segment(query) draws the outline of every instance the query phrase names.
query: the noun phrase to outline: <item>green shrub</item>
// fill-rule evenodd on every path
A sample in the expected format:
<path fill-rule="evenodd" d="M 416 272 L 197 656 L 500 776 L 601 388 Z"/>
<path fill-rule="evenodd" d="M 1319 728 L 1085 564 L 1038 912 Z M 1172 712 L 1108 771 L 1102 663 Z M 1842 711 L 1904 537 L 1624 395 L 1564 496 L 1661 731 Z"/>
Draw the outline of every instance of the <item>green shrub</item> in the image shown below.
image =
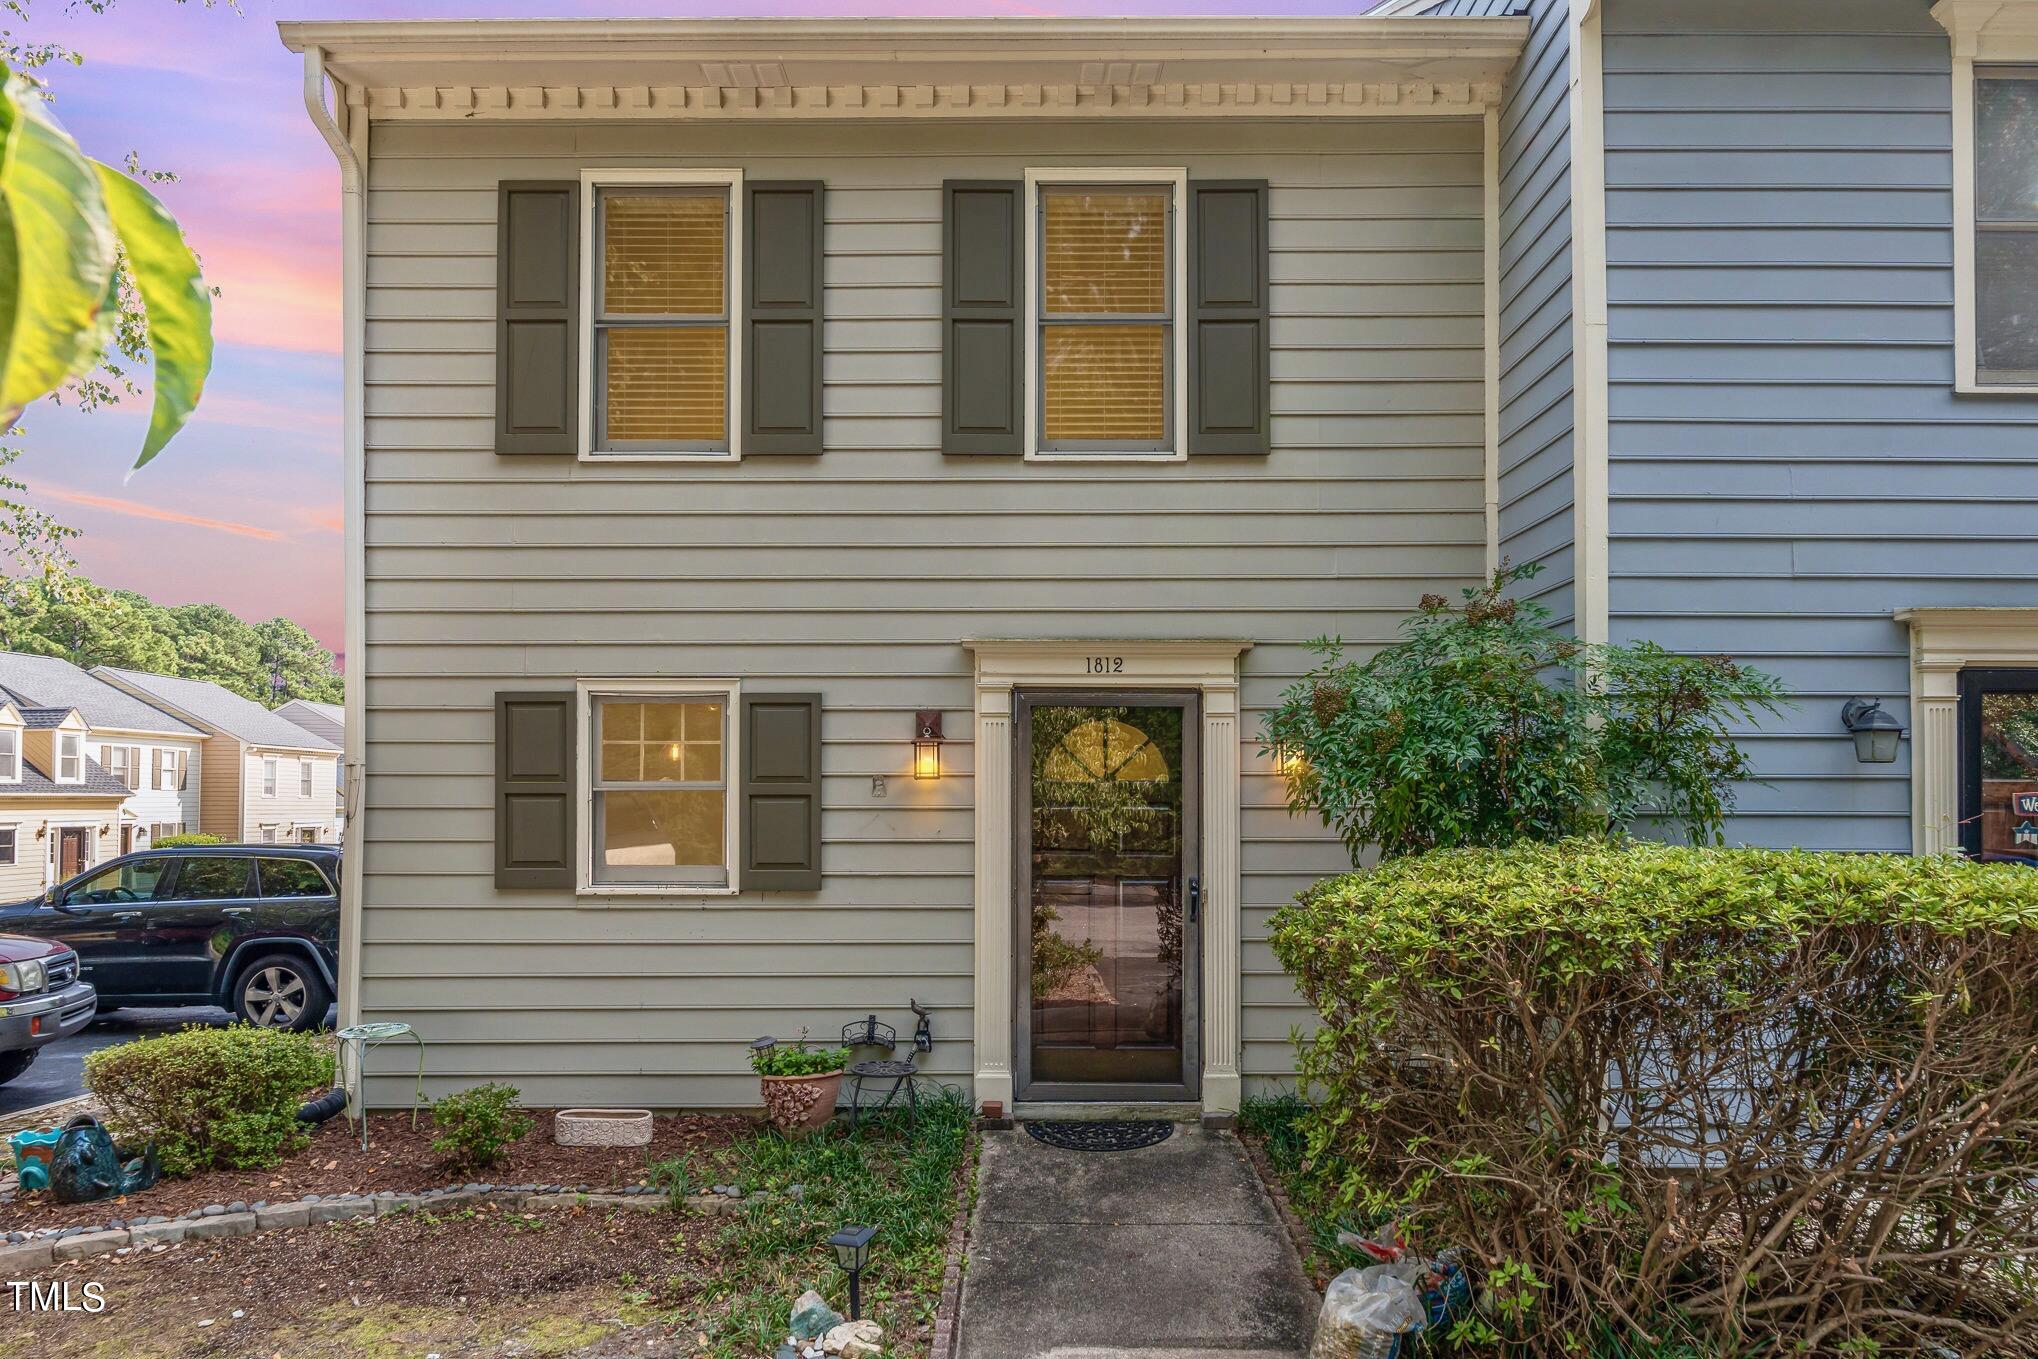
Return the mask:
<path fill-rule="evenodd" d="M 508 1147 L 529 1133 L 536 1121 L 518 1105 L 520 1089 L 506 1084 L 490 1082 L 433 1101 L 431 1112 L 437 1133 L 431 1146 L 455 1167 L 467 1169 L 489 1168 L 502 1163 Z"/>
<path fill-rule="evenodd" d="M 761 1076 L 780 1077 L 795 1077 L 824 1074 L 842 1070 L 849 1060 L 850 1050 L 846 1048 L 811 1048 L 804 1033 L 794 1044 L 751 1050 L 750 1061 L 753 1070 Z"/>
<path fill-rule="evenodd" d="M 1648 821 L 1672 827 L 1694 842 L 1720 842 L 1737 783 L 1750 778 L 1750 764 L 1729 728 L 1777 711 L 1784 692 L 1777 679 L 1719 656 L 1676 656 L 1655 645 L 1587 646 L 1548 626 L 1549 611 L 1505 592 L 1538 573 L 1534 565 L 1502 568 L 1454 609 L 1442 595 L 1426 595 L 1400 638 L 1361 663 L 1346 659 L 1341 640 L 1311 642 L 1318 663 L 1288 690 L 1263 725 L 1268 752 L 1279 752 L 1291 811 L 1316 814 L 1339 831 L 1355 863 L 1369 846 L 1386 858 L 1438 848 L 1492 846 L 1602 832 Z"/>
<path fill-rule="evenodd" d="M 105 1109 L 109 1125 L 123 1143 L 155 1142 L 165 1174 L 180 1176 L 211 1168 L 250 1169 L 271 1167 L 308 1141 L 308 1129 L 294 1117 L 302 1100 L 333 1080 L 334 1060 L 322 1037 L 235 1024 L 226 1028 L 188 1027 L 175 1033 L 98 1050 L 85 1057 L 86 1087 Z"/>
<path fill-rule="evenodd" d="M 1301 1044 L 1302 1085 L 1318 1103 L 1300 1122 L 1308 1197 L 1317 1211 L 1366 1229 L 1393 1218 L 1423 1248 L 1467 1247 L 1497 1307 L 1467 1325 L 1468 1338 L 1511 1342 L 1532 1353 L 1566 1353 L 1613 1318 L 1668 1319 L 1715 1351 L 1740 1354 L 1756 1336 L 1789 1354 L 2000 1350 L 2038 1317 L 2028 1272 L 2038 1241 L 2038 872 L 1951 859 L 1682 848 L 1592 840 L 1430 853 L 1317 884 L 1272 919 L 1273 947 L 1323 1021 Z"/>
<path fill-rule="evenodd" d="M 206 846 L 228 843 L 224 837 L 208 833 L 186 832 L 161 837 L 152 843 L 154 848 L 166 848 L 182 846 Z"/>

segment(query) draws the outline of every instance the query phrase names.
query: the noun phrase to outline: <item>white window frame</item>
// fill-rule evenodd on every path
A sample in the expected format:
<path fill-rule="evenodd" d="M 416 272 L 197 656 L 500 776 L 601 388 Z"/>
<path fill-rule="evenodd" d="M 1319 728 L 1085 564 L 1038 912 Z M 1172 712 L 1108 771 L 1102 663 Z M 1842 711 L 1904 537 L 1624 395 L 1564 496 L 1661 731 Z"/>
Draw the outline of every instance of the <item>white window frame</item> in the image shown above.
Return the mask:
<path fill-rule="evenodd" d="M 188 761 L 189 751 L 182 748 L 166 748 L 164 752 L 166 772 L 169 775 L 174 762 L 174 775 L 171 779 L 169 789 L 176 791 L 186 791 L 188 784 Z"/>
<path fill-rule="evenodd" d="M 299 757 L 299 797 L 308 798 L 313 796 L 313 761 L 307 757 Z"/>
<path fill-rule="evenodd" d="M 274 823 L 261 823 L 258 828 L 260 843 L 269 844 L 279 843 L 278 836 L 278 826 Z"/>
<path fill-rule="evenodd" d="M 184 834 L 184 828 L 181 820 L 176 822 L 155 822 L 150 825 L 150 837 L 152 843 L 158 842 L 165 837 Z"/>
<path fill-rule="evenodd" d="M 576 686 L 576 833 L 579 846 L 576 868 L 576 894 L 592 898 L 698 897 L 732 897 L 740 893 L 739 854 L 741 763 L 741 683 L 735 679 L 581 680 Z M 658 697 L 721 696 L 725 705 L 724 775 L 726 787 L 723 848 L 727 881 L 723 884 L 606 883 L 596 881 L 594 867 L 599 848 L 594 838 L 593 791 L 594 752 L 591 739 L 594 702 L 599 698 L 628 696 Z"/>
<path fill-rule="evenodd" d="M 263 796 L 272 797 L 277 796 L 279 785 L 279 761 L 277 757 L 263 757 Z"/>
<path fill-rule="evenodd" d="M 579 358 L 578 459 L 593 462 L 737 462 L 742 458 L 744 270 L 744 177 L 741 168 L 607 168 L 582 170 L 580 199 Z M 715 185 L 726 189 L 728 200 L 725 264 L 729 275 L 725 300 L 729 322 L 725 425 L 729 437 L 727 450 L 653 449 L 598 451 L 595 438 L 598 366 L 595 348 L 594 308 L 598 246 L 597 199 L 602 188 Z"/>
<path fill-rule="evenodd" d="M 22 778 L 22 748 L 24 743 L 23 728 L 7 725 L 0 725 L 0 738 L 11 738 L 11 752 L 0 754 L 0 783 L 20 783 Z"/>
<path fill-rule="evenodd" d="M 1187 461 L 1189 324 L 1186 314 L 1188 258 L 1188 173 L 1185 167 L 1087 166 L 1028 167 L 1025 172 L 1023 272 L 1025 351 L 1025 459 L 1029 461 L 1163 463 Z M 1041 294 L 1043 286 L 1040 217 L 1040 189 L 1073 185 L 1169 188 L 1171 193 L 1169 286 L 1172 339 L 1169 379 L 1169 447 L 1155 451 L 1045 449 L 1041 448 L 1043 385 L 1040 375 Z"/>
<path fill-rule="evenodd" d="M 65 784 L 81 784 L 86 780 L 85 762 L 84 733 L 60 730 L 55 732 L 55 768 L 53 782 Z M 75 765 L 75 773 L 66 776 L 64 770 L 67 763 Z"/>
<path fill-rule="evenodd" d="M 16 866 L 19 861 L 19 848 L 21 828 L 18 823 L 0 824 L 0 837 L 4 837 L 4 848 L 0 848 L 0 866 Z"/>
<path fill-rule="evenodd" d="M 1994 66 L 2038 67 L 2038 7 L 2002 4 L 2000 0 L 1943 0 L 1932 13 L 1951 34 L 1952 179 L 1955 330 L 1955 391 L 1975 395 L 2038 395 L 2038 384 L 2000 384 L 1979 382 L 1979 352 L 1976 74 Z"/>

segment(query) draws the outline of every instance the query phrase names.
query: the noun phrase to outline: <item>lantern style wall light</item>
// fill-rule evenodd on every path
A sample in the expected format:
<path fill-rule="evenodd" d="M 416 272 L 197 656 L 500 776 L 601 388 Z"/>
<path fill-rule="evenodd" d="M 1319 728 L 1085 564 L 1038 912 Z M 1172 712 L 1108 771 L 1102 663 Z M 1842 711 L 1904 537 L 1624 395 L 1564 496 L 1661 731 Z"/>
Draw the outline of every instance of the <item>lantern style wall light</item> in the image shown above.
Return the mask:
<path fill-rule="evenodd" d="M 937 779 L 940 775 L 940 749 L 943 738 L 942 727 L 942 713 L 937 710 L 922 710 L 915 713 L 915 733 L 913 743 L 913 775 L 916 780 Z"/>
<path fill-rule="evenodd" d="M 1880 699 L 1853 698 L 1843 706 L 1842 724 L 1852 735 L 1858 763 L 1891 764 L 1896 760 L 1904 727 L 1894 717 L 1882 709 Z"/>
<path fill-rule="evenodd" d="M 848 1274 L 849 1288 L 849 1320 L 857 1320 L 860 1316 L 860 1277 L 868 1261 L 871 1241 L 878 1229 L 874 1226 L 853 1225 L 844 1227 L 829 1238 L 827 1243 L 834 1251 L 838 1265 Z"/>

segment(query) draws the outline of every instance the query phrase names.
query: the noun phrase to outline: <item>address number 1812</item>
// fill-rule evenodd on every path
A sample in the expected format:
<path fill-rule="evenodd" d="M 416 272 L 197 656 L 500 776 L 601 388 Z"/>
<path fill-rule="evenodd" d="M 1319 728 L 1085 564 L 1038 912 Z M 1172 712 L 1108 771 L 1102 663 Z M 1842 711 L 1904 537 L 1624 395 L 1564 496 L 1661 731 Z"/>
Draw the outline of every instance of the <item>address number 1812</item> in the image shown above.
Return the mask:
<path fill-rule="evenodd" d="M 1085 658 L 1086 673 L 1094 675 L 1099 674 L 1123 674 L 1124 660 L 1123 656 L 1090 656 Z"/>

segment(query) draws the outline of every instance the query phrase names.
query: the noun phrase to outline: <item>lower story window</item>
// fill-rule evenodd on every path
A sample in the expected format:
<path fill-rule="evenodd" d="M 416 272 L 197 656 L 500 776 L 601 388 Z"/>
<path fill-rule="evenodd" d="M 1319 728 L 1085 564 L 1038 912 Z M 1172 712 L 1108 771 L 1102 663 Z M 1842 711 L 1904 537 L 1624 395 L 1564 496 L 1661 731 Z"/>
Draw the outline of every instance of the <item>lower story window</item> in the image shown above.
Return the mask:
<path fill-rule="evenodd" d="M 591 702 L 591 786 L 595 884 L 720 887 L 729 885 L 728 835 L 730 815 L 728 780 L 731 694 L 725 691 L 665 694 L 596 694 Z"/>
<path fill-rule="evenodd" d="M 1962 776 L 1961 821 L 1963 849 L 1972 857 L 2038 866 L 2038 669 L 1969 669 L 1961 675 Z"/>
<path fill-rule="evenodd" d="M 150 839 L 152 843 L 159 842 L 166 837 L 184 834 L 183 822 L 170 822 L 168 823 L 153 823 L 150 829 Z"/>
<path fill-rule="evenodd" d="M 17 828 L 12 826 L 0 826 L 0 864 L 11 865 L 17 863 Z"/>

